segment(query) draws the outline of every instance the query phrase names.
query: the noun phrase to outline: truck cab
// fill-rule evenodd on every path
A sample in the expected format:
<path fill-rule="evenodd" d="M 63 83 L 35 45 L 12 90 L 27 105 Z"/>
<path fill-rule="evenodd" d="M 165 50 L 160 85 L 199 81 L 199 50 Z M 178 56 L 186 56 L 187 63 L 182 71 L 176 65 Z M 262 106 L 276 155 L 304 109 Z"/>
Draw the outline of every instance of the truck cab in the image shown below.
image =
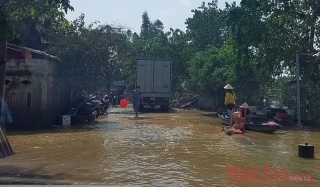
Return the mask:
<path fill-rule="evenodd" d="M 117 99 L 117 103 L 119 103 L 121 99 L 125 98 L 126 90 L 126 88 L 124 84 L 118 83 L 112 83 L 114 84 L 110 85 L 110 89 L 109 93 L 111 93 L 108 95 L 112 98 L 116 97 Z"/>

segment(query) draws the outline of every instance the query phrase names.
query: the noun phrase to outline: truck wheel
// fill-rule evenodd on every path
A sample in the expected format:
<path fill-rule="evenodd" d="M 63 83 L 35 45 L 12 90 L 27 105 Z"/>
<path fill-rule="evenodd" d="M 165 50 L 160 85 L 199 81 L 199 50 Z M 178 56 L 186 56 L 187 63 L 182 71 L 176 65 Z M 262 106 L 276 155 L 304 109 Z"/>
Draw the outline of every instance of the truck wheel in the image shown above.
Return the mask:
<path fill-rule="evenodd" d="M 169 105 L 163 105 L 162 107 L 161 105 L 161 110 L 164 111 L 169 111 L 170 109 Z"/>
<path fill-rule="evenodd" d="M 143 111 L 144 109 L 144 105 L 139 105 L 138 110 L 139 111 Z"/>

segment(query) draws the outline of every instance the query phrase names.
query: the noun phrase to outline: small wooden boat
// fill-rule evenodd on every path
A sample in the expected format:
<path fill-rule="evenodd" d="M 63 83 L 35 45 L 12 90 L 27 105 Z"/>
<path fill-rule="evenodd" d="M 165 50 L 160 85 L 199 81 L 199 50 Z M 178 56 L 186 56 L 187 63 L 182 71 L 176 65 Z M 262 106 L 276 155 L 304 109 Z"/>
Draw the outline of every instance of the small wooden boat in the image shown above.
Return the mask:
<path fill-rule="evenodd" d="M 220 114 L 218 113 L 219 118 L 221 119 L 224 124 L 229 125 L 230 125 L 230 118 L 227 112 L 223 112 Z"/>
<path fill-rule="evenodd" d="M 272 133 L 282 128 L 282 126 L 275 122 L 276 121 L 271 120 L 269 121 L 268 122 L 259 124 L 255 123 L 246 123 L 245 128 L 247 130 L 259 132 L 270 133 Z"/>
<path fill-rule="evenodd" d="M 282 126 L 275 122 L 276 121 L 270 120 L 266 122 L 255 123 L 251 121 L 246 123 L 245 126 L 245 130 L 260 132 L 268 133 L 272 133 L 282 128 Z M 229 116 L 227 112 L 223 112 L 222 114 L 218 114 L 219 118 L 221 119 L 223 123 L 228 125 L 230 124 L 230 120 Z"/>

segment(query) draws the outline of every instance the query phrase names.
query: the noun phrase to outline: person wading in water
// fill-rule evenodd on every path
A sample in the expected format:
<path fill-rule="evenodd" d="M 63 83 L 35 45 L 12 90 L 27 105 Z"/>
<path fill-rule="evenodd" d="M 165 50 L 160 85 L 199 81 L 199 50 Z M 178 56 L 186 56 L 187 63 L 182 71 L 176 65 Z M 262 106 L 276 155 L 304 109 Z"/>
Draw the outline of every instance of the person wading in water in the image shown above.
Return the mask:
<path fill-rule="evenodd" d="M 143 103 L 143 98 L 141 96 L 140 86 L 138 85 L 137 85 L 135 90 L 133 90 L 133 91 L 129 98 L 132 99 L 133 107 L 135 114 L 136 117 L 138 117 L 138 110 L 140 102 L 140 98 L 142 101 L 142 105 Z"/>
<path fill-rule="evenodd" d="M 236 94 L 234 93 L 233 88 L 230 84 L 227 84 L 224 88 L 226 91 L 225 100 L 224 104 L 225 104 L 228 110 L 229 117 L 231 118 L 232 114 L 232 110 L 235 108 L 235 104 L 234 104 L 237 98 L 236 99 Z"/>

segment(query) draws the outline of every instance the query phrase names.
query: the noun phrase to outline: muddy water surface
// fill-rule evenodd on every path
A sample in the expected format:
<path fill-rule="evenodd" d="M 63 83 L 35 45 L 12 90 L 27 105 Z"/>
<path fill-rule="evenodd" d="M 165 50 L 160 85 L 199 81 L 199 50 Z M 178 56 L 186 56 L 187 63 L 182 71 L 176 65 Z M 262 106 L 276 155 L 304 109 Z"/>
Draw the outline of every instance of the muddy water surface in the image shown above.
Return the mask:
<path fill-rule="evenodd" d="M 221 125 L 220 120 L 209 113 L 197 111 L 186 111 L 176 110 L 169 113 L 144 113 L 138 118 L 134 118 L 130 110 L 112 109 L 108 117 L 101 118 L 100 122 L 78 129 L 59 129 L 48 131 L 18 132 L 10 132 L 8 137 L 16 155 L 0 160 L 0 183 L 13 183 L 18 181 L 22 183 L 27 180 L 35 183 L 39 180 L 43 180 L 49 183 L 60 181 L 73 184 L 135 185 L 144 186 L 291 186 L 320 186 L 320 132 L 286 130 L 282 133 L 274 134 L 267 134 L 248 132 L 244 135 L 238 135 L 228 136 L 221 132 Z M 275 183 L 271 184 L 261 183 L 226 183 L 226 167 L 229 165 L 242 167 L 247 166 L 262 169 L 263 166 L 276 166 L 287 169 L 289 173 L 312 174 L 317 183 L 310 184 L 304 183 L 300 184 L 294 183 Z M 316 158 L 311 160 L 299 158 L 297 154 L 298 144 L 305 142 L 315 145 L 315 154 Z"/>

